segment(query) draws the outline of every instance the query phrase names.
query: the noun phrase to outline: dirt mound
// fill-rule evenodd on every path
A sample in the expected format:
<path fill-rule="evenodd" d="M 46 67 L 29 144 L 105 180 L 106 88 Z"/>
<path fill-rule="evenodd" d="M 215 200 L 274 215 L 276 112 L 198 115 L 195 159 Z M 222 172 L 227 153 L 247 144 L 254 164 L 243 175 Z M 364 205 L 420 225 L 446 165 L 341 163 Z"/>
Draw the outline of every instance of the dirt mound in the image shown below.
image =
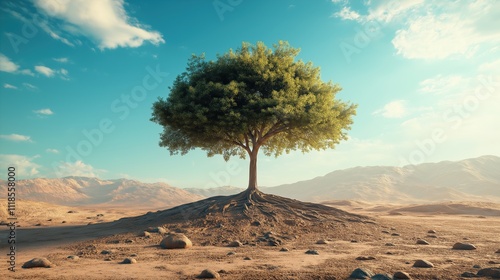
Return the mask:
<path fill-rule="evenodd" d="M 390 212 L 406 212 L 419 213 L 436 214 L 459 215 L 470 215 L 493 216 L 500 216 L 500 204 L 492 203 L 487 203 L 462 202 L 458 203 L 448 203 L 430 204 L 411 206 L 394 209 Z"/>

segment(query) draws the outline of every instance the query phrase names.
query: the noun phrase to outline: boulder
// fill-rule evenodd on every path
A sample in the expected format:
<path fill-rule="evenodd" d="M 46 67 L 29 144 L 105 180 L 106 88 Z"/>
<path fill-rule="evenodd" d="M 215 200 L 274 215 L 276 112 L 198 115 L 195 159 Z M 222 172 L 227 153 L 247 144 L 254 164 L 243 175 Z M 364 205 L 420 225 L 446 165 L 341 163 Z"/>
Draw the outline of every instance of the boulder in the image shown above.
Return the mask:
<path fill-rule="evenodd" d="M 123 264 L 134 264 L 138 262 L 133 258 L 126 258 L 120 263 Z"/>
<path fill-rule="evenodd" d="M 407 273 L 405 272 L 399 271 L 395 273 L 394 273 L 393 277 L 395 280 L 404 279 L 411 279 L 410 275 Z"/>
<path fill-rule="evenodd" d="M 230 242 L 228 245 L 228 247 L 240 247 L 244 245 L 238 240 L 237 240 Z"/>
<path fill-rule="evenodd" d="M 39 267 L 50 268 L 55 266 L 55 265 L 51 263 L 48 259 L 44 258 L 33 258 L 33 259 L 23 264 L 22 268 L 32 268 Z"/>
<path fill-rule="evenodd" d="M 161 248 L 166 249 L 186 249 L 192 247 L 192 243 L 184 234 L 180 233 L 173 233 L 168 235 L 162 240 L 160 244 Z"/>
<path fill-rule="evenodd" d="M 413 265 L 413 267 L 424 268 L 431 268 L 435 266 L 430 262 L 426 260 L 417 260 Z"/>
<path fill-rule="evenodd" d="M 393 277 L 390 275 L 383 273 L 385 274 L 377 274 L 371 277 L 370 280 L 393 280 Z"/>
<path fill-rule="evenodd" d="M 473 244 L 467 243 L 462 243 L 458 242 L 453 245 L 452 249 L 457 250 L 476 250 L 477 248 Z"/>
<path fill-rule="evenodd" d="M 357 268 L 350 274 L 349 279 L 368 279 L 376 274 L 373 273 L 373 272 L 368 269 L 362 268 Z"/>
<path fill-rule="evenodd" d="M 220 278 L 220 274 L 217 272 L 213 270 L 209 269 L 204 269 L 197 277 L 197 278 L 202 279 L 218 279 Z"/>
<path fill-rule="evenodd" d="M 316 243 L 316 244 L 325 245 L 323 244 L 327 244 L 330 243 L 326 240 L 322 239 L 320 241 L 319 239 Z"/>
<path fill-rule="evenodd" d="M 491 277 L 495 279 L 496 278 L 500 278 L 500 268 L 486 268 L 479 270 L 477 273 L 478 276 L 485 277 Z"/>
<path fill-rule="evenodd" d="M 428 243 L 427 241 L 422 239 L 418 239 L 416 243 L 416 244 L 421 245 L 429 245 L 429 241 Z"/>
<path fill-rule="evenodd" d="M 312 249 L 308 250 L 304 253 L 306 254 L 315 255 L 319 255 L 319 252 L 316 250 L 310 250 Z"/>

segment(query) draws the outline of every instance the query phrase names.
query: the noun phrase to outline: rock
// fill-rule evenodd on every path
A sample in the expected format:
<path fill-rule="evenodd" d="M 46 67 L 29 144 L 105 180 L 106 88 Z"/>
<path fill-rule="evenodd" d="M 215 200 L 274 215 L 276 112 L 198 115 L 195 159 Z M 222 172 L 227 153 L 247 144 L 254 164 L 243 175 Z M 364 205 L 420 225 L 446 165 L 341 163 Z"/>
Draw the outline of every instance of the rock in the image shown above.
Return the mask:
<path fill-rule="evenodd" d="M 66 213 L 79 213 L 77 211 L 71 210 Z"/>
<path fill-rule="evenodd" d="M 437 236 L 432 234 L 430 234 L 426 236 L 429 238 L 437 238 Z"/>
<path fill-rule="evenodd" d="M 315 243 L 317 244 L 320 244 L 325 245 L 323 244 L 328 244 L 330 243 L 326 240 L 323 239 L 319 240 Z"/>
<path fill-rule="evenodd" d="M 133 258 L 126 258 L 120 263 L 123 264 L 134 264 L 138 262 Z"/>
<path fill-rule="evenodd" d="M 438 233 L 434 230 L 429 230 L 427 233 L 433 234 Z"/>
<path fill-rule="evenodd" d="M 31 268 L 38 267 L 51 268 L 55 266 L 55 265 L 51 263 L 48 259 L 44 258 L 33 258 L 33 259 L 23 264 L 22 268 Z"/>
<path fill-rule="evenodd" d="M 482 277 L 485 276 L 491 277 L 494 278 L 500 278 L 500 268 L 486 268 L 479 270 L 477 273 L 477 275 Z"/>
<path fill-rule="evenodd" d="M 393 280 L 393 277 L 387 274 L 377 274 L 373 276 L 369 279 L 374 280 Z"/>
<path fill-rule="evenodd" d="M 429 245 L 429 241 L 428 243 L 427 241 L 422 239 L 418 239 L 416 243 L 416 244 L 423 245 Z"/>
<path fill-rule="evenodd" d="M 284 247 L 280 249 L 280 252 L 288 252 L 289 250 L 290 249 Z"/>
<path fill-rule="evenodd" d="M 482 268 L 480 267 L 482 266 L 475 264 L 477 265 L 473 265 L 473 268 L 478 269 Z"/>
<path fill-rule="evenodd" d="M 242 260 L 252 260 L 252 258 L 248 257 L 246 257 Z"/>
<path fill-rule="evenodd" d="M 391 243 L 386 243 L 385 246 L 395 246 L 395 244 Z"/>
<path fill-rule="evenodd" d="M 250 224 L 253 226 L 259 226 L 262 224 L 258 221 L 254 221 Z"/>
<path fill-rule="evenodd" d="M 105 261 L 113 261 L 111 260 L 113 259 L 108 257 L 103 260 Z"/>
<path fill-rule="evenodd" d="M 494 261 L 488 261 L 488 264 L 500 264 L 500 262 Z"/>
<path fill-rule="evenodd" d="M 306 254 L 315 255 L 319 255 L 319 252 L 316 250 L 308 250 L 304 253 Z"/>
<path fill-rule="evenodd" d="M 113 250 L 103 250 L 102 249 L 101 254 L 105 254 L 104 255 L 115 253 L 114 252 Z"/>
<path fill-rule="evenodd" d="M 143 233 L 143 237 L 147 238 L 151 238 L 151 234 L 147 231 L 144 231 Z"/>
<path fill-rule="evenodd" d="M 75 260 L 75 261 L 79 259 L 79 257 L 75 255 L 71 255 L 67 257 L 68 259 Z"/>
<path fill-rule="evenodd" d="M 126 239 L 125 242 L 126 243 L 134 243 L 135 241 L 130 239 Z"/>
<path fill-rule="evenodd" d="M 197 278 L 206 279 L 218 279 L 220 278 L 220 274 L 217 272 L 213 270 L 209 269 L 204 269 L 197 277 Z"/>
<path fill-rule="evenodd" d="M 399 271 L 395 273 L 394 273 L 393 277 L 395 280 L 404 279 L 411 279 L 410 275 L 407 273 L 405 272 Z"/>
<path fill-rule="evenodd" d="M 389 228 L 393 231 L 395 231 L 397 229 L 394 227 Z"/>
<path fill-rule="evenodd" d="M 500 254 L 500 249 L 499 249 L 494 253 Z"/>
<path fill-rule="evenodd" d="M 234 255 L 237 253 L 231 251 L 226 254 L 229 256 Z"/>
<path fill-rule="evenodd" d="M 382 233 L 389 234 L 390 234 L 390 232 L 386 230 L 383 230 Z"/>
<path fill-rule="evenodd" d="M 350 274 L 349 278 L 352 279 L 368 279 L 376 274 L 367 269 L 363 268 L 357 268 Z"/>
<path fill-rule="evenodd" d="M 401 234 L 397 233 L 392 233 L 391 236 L 401 236 Z"/>
<path fill-rule="evenodd" d="M 358 241 L 356 240 L 352 240 L 349 242 L 354 243 L 358 243 Z"/>
<path fill-rule="evenodd" d="M 291 226 L 297 226 L 297 221 L 295 220 L 289 219 L 285 219 L 283 222 L 288 225 Z"/>
<path fill-rule="evenodd" d="M 136 253 L 134 253 L 129 256 L 131 257 L 136 257 L 139 255 Z"/>
<path fill-rule="evenodd" d="M 237 240 L 230 242 L 228 245 L 228 247 L 240 247 L 244 245 L 238 240 Z"/>
<path fill-rule="evenodd" d="M 465 272 L 463 273 L 459 276 L 466 278 L 472 278 L 477 277 L 477 275 L 471 272 Z"/>
<path fill-rule="evenodd" d="M 478 249 L 472 244 L 468 243 L 462 243 L 458 242 L 454 244 L 452 249 L 457 250 L 474 250 Z"/>
<path fill-rule="evenodd" d="M 186 249 L 192 247 L 192 243 L 184 234 L 178 233 L 173 233 L 168 235 L 162 240 L 160 244 L 161 248 L 166 249 Z"/>
<path fill-rule="evenodd" d="M 62 223 L 68 223 L 66 221 L 62 221 Z"/>
<path fill-rule="evenodd" d="M 431 262 L 424 260 L 417 260 L 413 265 L 413 267 L 426 268 L 430 268 L 434 267 L 434 266 Z"/>
<path fill-rule="evenodd" d="M 360 261 L 371 260 L 375 260 L 375 257 L 369 256 L 360 256 L 355 259 L 357 260 L 362 260 Z"/>
<path fill-rule="evenodd" d="M 166 229 L 163 227 L 150 227 L 145 231 L 152 233 L 158 233 L 163 235 L 167 233 L 167 229 Z"/>

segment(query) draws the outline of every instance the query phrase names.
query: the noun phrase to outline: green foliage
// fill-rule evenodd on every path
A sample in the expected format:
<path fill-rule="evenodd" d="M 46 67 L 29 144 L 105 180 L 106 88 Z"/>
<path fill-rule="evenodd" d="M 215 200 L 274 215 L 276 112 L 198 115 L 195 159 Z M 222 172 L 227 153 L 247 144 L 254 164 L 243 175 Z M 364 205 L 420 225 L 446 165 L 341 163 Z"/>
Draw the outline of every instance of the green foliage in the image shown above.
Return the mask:
<path fill-rule="evenodd" d="M 163 126 L 164 130 L 161 136 L 160 146 L 168 147 L 171 154 L 185 154 L 192 149 L 200 148 L 206 151 L 209 157 L 220 153 L 226 161 L 232 156 L 239 156 L 244 159 L 247 154 L 257 153 L 260 147 L 266 155 L 278 156 L 284 152 L 295 150 L 307 151 L 331 148 L 347 137 L 346 132 L 350 127 L 356 106 L 336 100 L 335 96 L 341 89 L 338 85 L 320 80 L 320 69 L 309 63 L 294 60 L 300 50 L 290 47 L 288 43 L 280 41 L 272 50 L 261 43 L 254 45 L 243 43 L 240 49 L 220 55 L 213 61 L 207 61 L 203 55 L 199 56 L 193 55 L 189 62 L 185 72 L 179 75 L 174 82 L 168 99 L 160 99 L 153 104 L 153 112 L 151 120 Z"/>

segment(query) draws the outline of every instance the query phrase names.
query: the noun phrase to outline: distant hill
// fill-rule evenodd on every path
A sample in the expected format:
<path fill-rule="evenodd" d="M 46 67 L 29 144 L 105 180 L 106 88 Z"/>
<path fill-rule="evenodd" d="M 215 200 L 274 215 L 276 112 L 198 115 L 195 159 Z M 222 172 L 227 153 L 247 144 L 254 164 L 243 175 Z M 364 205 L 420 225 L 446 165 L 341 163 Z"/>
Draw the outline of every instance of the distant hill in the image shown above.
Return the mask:
<path fill-rule="evenodd" d="M 41 178 L 17 181 L 16 196 L 21 199 L 38 201 L 70 206 L 75 205 L 95 205 L 100 204 L 108 206 L 121 206 L 153 208 L 151 207 L 165 208 L 195 201 L 204 198 L 202 196 L 188 192 L 182 189 L 173 187 L 165 183 L 145 183 L 137 181 L 124 179 L 110 180 L 102 180 L 97 178 L 81 177 L 67 177 L 55 179 L 45 179 Z"/>
<path fill-rule="evenodd" d="M 245 190 L 244 188 L 240 188 L 232 186 L 221 186 L 223 187 L 210 188 L 206 189 L 196 188 L 187 188 L 183 189 L 194 194 L 201 195 L 205 197 L 220 196 L 220 195 L 225 196 L 236 194 L 241 192 Z"/>
<path fill-rule="evenodd" d="M 307 201 L 319 202 L 330 200 L 359 200 L 371 202 L 407 203 L 435 201 L 463 201 L 467 200 L 500 201 L 500 157 L 494 156 L 483 156 L 481 157 L 454 162 L 450 161 L 445 161 L 437 163 L 429 163 L 399 167 L 382 166 L 356 167 L 343 170 L 338 170 L 314 179 L 269 188 L 265 188 L 265 192 Z"/>

